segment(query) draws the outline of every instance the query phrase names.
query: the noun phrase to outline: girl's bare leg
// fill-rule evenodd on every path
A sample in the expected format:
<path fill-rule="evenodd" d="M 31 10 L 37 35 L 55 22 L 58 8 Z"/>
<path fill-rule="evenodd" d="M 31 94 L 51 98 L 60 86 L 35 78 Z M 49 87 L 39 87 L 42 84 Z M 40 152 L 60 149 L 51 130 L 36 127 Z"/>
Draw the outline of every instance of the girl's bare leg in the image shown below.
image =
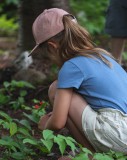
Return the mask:
<path fill-rule="evenodd" d="M 75 93 L 73 93 L 72 100 L 69 110 L 69 114 L 66 125 L 72 135 L 76 140 L 78 142 L 93 152 L 95 152 L 95 150 L 94 149 L 85 136 L 82 130 L 82 115 L 83 111 L 87 105 L 87 102 L 79 95 Z M 57 81 L 56 81 L 54 82 L 53 82 L 49 89 L 49 98 L 52 104 L 53 104 L 53 102 L 55 97 Z"/>

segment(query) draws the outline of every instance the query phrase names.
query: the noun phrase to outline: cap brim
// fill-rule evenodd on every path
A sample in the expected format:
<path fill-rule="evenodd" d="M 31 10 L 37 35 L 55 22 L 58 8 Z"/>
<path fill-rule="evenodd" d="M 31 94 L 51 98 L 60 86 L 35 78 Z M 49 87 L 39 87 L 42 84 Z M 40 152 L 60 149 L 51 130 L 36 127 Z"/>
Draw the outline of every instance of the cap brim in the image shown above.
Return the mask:
<path fill-rule="evenodd" d="M 28 56 L 28 57 L 32 55 L 37 48 L 38 48 L 39 44 L 37 44 L 31 51 L 29 55 Z"/>

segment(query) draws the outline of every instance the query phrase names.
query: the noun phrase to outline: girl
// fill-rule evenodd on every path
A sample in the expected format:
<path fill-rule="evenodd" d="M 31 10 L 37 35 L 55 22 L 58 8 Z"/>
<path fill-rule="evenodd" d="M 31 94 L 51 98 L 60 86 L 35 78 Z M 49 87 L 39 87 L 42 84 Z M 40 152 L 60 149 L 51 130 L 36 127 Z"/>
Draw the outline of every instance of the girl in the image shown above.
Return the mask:
<path fill-rule="evenodd" d="M 55 8 L 46 10 L 37 17 L 33 24 L 33 33 L 36 43 L 35 47 L 30 54 L 32 54 L 38 46 L 42 49 L 42 52 L 46 52 L 53 62 L 57 64 L 60 68 L 58 75 L 58 80 L 54 82 L 51 85 L 49 89 L 49 98 L 53 106 L 53 112 L 41 118 L 39 124 L 39 128 L 43 130 L 44 129 L 59 130 L 66 126 L 72 134 L 75 139 L 85 147 L 86 147 L 92 151 L 106 152 L 111 150 L 127 153 L 127 83 L 127 74 L 108 52 L 102 49 L 95 47 L 88 32 L 76 22 L 74 16 L 61 9 Z"/>

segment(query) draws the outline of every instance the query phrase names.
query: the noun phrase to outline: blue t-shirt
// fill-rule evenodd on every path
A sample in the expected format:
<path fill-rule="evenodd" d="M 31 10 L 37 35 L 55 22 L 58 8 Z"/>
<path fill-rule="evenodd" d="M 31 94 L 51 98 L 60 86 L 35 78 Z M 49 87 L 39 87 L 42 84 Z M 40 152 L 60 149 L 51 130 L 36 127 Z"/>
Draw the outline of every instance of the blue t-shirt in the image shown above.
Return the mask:
<path fill-rule="evenodd" d="M 86 57 L 84 56 L 79 56 L 66 61 L 60 70 L 58 76 L 58 88 L 74 88 L 75 91 L 84 97 L 88 104 L 90 104 L 93 109 L 96 110 L 103 108 L 112 108 L 120 110 L 125 113 L 127 113 L 127 74 L 124 70 L 116 61 L 111 58 L 107 56 L 105 56 L 112 64 L 111 68 L 108 66 L 102 61 L 98 59 Z"/>

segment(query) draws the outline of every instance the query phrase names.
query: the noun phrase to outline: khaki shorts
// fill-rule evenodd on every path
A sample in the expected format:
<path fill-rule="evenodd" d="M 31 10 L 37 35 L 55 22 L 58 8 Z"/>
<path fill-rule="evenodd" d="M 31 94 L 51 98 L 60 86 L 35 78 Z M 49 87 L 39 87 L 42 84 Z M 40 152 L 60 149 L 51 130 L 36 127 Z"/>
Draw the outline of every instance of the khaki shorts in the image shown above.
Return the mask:
<path fill-rule="evenodd" d="M 113 150 L 119 152 L 127 153 L 127 115 L 118 110 L 108 108 L 102 109 L 101 109 L 97 112 L 96 112 L 88 105 L 84 110 L 82 116 L 82 125 L 83 131 L 85 135 L 94 148 L 97 152 L 108 152 L 109 150 Z"/>

